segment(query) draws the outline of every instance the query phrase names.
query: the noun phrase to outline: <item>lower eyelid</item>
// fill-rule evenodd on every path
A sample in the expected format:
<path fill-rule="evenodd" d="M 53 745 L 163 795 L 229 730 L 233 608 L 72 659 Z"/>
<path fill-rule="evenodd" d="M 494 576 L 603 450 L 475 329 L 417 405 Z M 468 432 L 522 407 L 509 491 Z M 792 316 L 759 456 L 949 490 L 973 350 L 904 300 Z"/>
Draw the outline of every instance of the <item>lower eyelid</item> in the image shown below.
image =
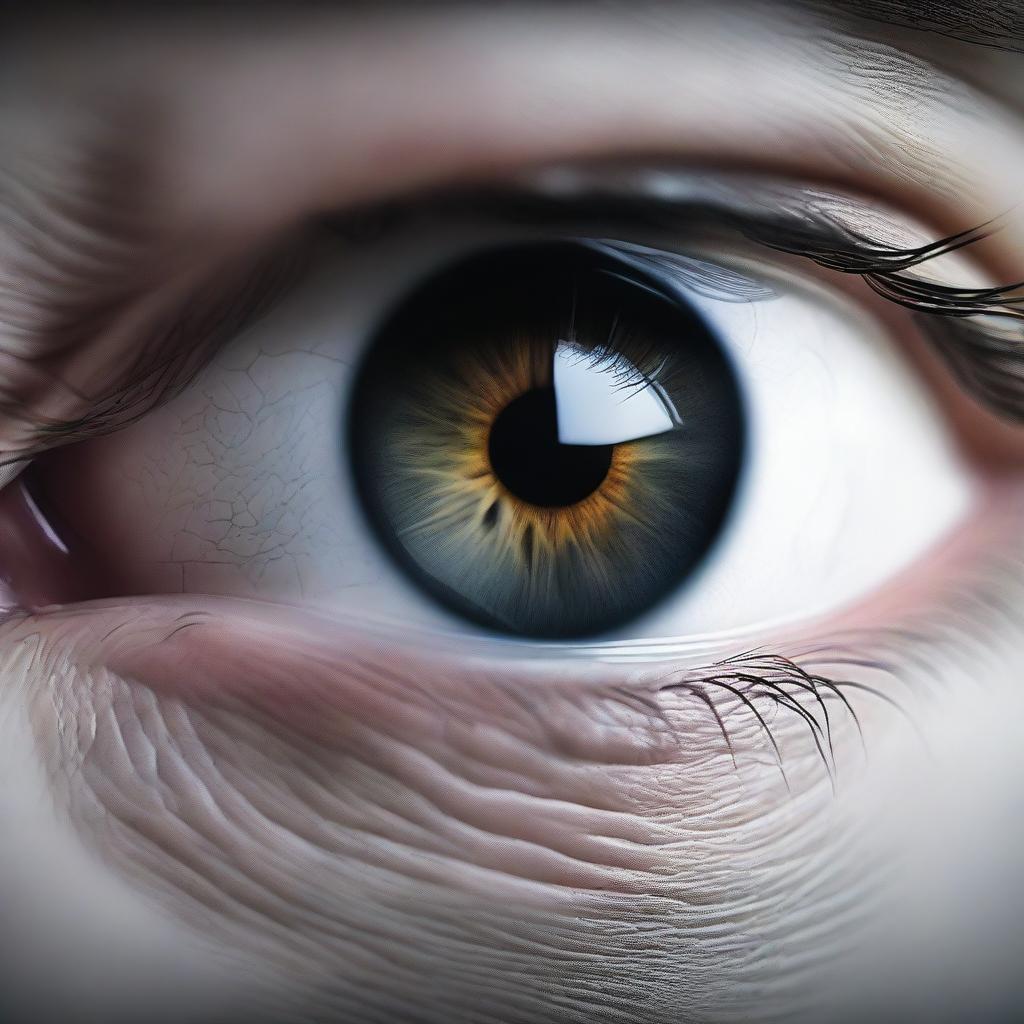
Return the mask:
<path fill-rule="evenodd" d="M 670 905 L 675 929 L 756 927 L 757 913 L 800 878 L 821 892 L 807 849 L 819 850 L 840 893 L 850 879 L 834 866 L 832 774 L 841 800 L 867 764 L 856 727 L 839 700 L 830 700 L 828 722 L 810 694 L 792 689 L 816 723 L 750 689 L 782 754 L 777 758 L 766 729 L 725 690 L 716 704 L 722 723 L 684 683 L 745 674 L 752 664 L 720 660 L 759 643 L 736 638 L 705 649 L 703 668 L 662 651 L 660 662 L 636 661 L 627 649 L 576 651 L 577 657 L 488 657 L 479 650 L 428 657 L 418 641 L 338 626 L 303 612 L 254 601 L 163 599 L 95 602 L 11 618 L 0 629 L 5 681 L 28 688 L 36 741 L 60 804 L 108 865 L 174 899 L 175 910 L 237 943 L 231 914 L 254 915 L 273 931 L 276 893 L 315 891 L 317 912 L 350 929 L 409 880 L 436 885 L 446 900 L 483 897 L 492 916 L 497 905 L 602 918 L 617 910 L 656 922 Z M 912 664 L 940 648 L 947 665 L 966 632 L 987 644 L 980 622 L 1006 599 L 985 559 L 1018 551 L 1020 487 L 1000 491 L 941 575 L 882 611 L 880 631 L 865 617 L 843 624 L 851 629 L 765 642 L 765 649 L 803 653 L 797 664 L 841 681 L 863 727 L 868 759 L 885 739 L 909 747 L 895 724 L 918 710 L 910 677 L 931 678 Z M 914 615 L 932 631 L 920 640 L 891 626 Z M 842 935 L 848 923 L 842 912 L 828 914 L 832 935 Z M 786 670 L 759 651 L 756 672 Z M 942 619 L 960 635 L 944 646 Z M 986 600 L 979 579 L 1003 596 Z M 326 867 L 329 890 L 314 889 Z"/>
<path fill-rule="evenodd" d="M 388 633 L 345 627 L 302 610 L 233 599 L 152 598 L 102 601 L 12 618 L 4 627 L 3 645 L 10 651 L 28 642 L 45 658 L 66 658 L 86 671 L 86 688 L 106 672 L 144 687 L 158 699 L 255 716 L 319 745 L 342 745 L 366 728 L 383 728 L 418 745 L 445 744 L 460 724 L 476 736 L 489 729 L 535 750 L 539 738 L 549 754 L 597 766 L 646 766 L 679 764 L 682 737 L 693 756 L 694 722 L 711 745 L 702 755 L 735 757 L 708 712 L 706 681 L 739 670 L 718 665 L 702 669 L 663 646 L 660 660 L 645 664 L 638 645 L 589 645 L 584 659 L 563 656 L 574 649 L 537 648 L 535 657 L 496 659 L 468 646 L 462 658 L 429 653 L 429 640 L 410 646 Z M 935 601 L 935 578 L 979 562 L 978 547 L 991 551 L 1006 531 L 1016 491 L 992 502 L 992 512 L 939 559 L 914 571 L 920 582 L 897 586 L 898 598 L 890 602 L 874 599 L 834 623 L 834 629 L 863 631 L 873 622 L 887 627 L 912 605 L 924 610 Z M 763 649 L 799 649 L 808 643 L 805 635 Z M 719 640 L 720 657 L 735 651 L 743 642 Z M 766 735 L 755 741 L 763 749 Z"/>
<path fill-rule="evenodd" d="M 283 628 L 260 616 L 192 611 L 155 603 L 50 613 L 8 630 L 6 648 L 51 666 L 41 701 L 57 708 L 61 724 L 40 736 L 63 780 L 96 780 L 101 800 L 140 799 L 143 790 L 158 783 L 177 789 L 182 771 L 233 782 L 239 762 L 275 757 L 264 778 L 271 790 L 290 764 L 307 777 L 278 813 L 299 817 L 287 827 L 314 830 L 315 816 L 303 819 L 301 805 L 324 786 L 336 791 L 322 807 L 325 836 L 342 827 L 375 835 L 386 852 L 393 843 L 469 861 L 476 869 L 499 870 L 507 881 L 489 885 L 492 898 L 506 884 L 611 891 L 660 874 L 672 830 L 645 815 L 630 795 L 632 770 L 655 771 L 676 745 L 643 725 L 644 717 L 607 698 L 534 693 L 537 699 L 503 699 L 511 688 L 454 664 L 386 654 L 334 633 L 314 639 L 312 630 Z M 196 809 L 179 793 L 175 810 L 189 827 L 203 829 Z M 384 780 L 368 806 L 362 788 L 377 778 Z M 409 864 L 412 873 L 438 871 L 437 861 Z M 116 778 L 129 769 L 139 778 Z M 52 751 L 57 733 L 67 738 Z"/>
<path fill-rule="evenodd" d="M 234 662 L 234 678 L 240 694 L 247 692 L 244 668 L 249 658 L 257 667 L 261 647 L 283 656 L 293 650 L 301 658 L 292 668 L 322 669 L 343 660 L 358 677 L 361 660 L 356 652 L 394 649 L 400 659 L 410 656 L 410 644 L 430 646 L 430 634 L 417 630 L 415 640 L 396 641 L 392 623 L 354 620 L 345 626 L 305 608 L 226 598 L 171 597 L 100 600 L 36 615 L 20 612 L 9 625 L 23 630 L 29 623 L 64 622 L 64 616 L 81 628 L 82 644 L 103 634 L 104 623 L 139 637 L 133 646 L 158 675 L 162 673 L 172 691 L 201 699 L 225 692 L 219 672 L 188 673 L 181 679 L 174 672 L 172 640 L 204 631 L 204 641 L 182 651 L 223 668 Z M 991 561 L 1014 549 L 1022 489 L 1016 478 L 992 478 L 981 490 L 976 513 L 939 547 L 880 590 L 823 623 L 777 635 L 775 644 L 800 643 L 809 632 L 890 627 L 905 619 L 923 615 L 949 597 L 955 586 L 968 586 Z M 702 647 L 710 652 L 747 641 L 724 637 L 639 641 L 632 643 L 543 644 L 520 643 L 488 655 L 489 641 L 461 639 L 469 665 L 495 658 L 505 674 L 522 672 L 529 692 L 548 668 L 571 681 L 588 663 L 597 666 L 673 655 Z M 16 483 L 0 494 L 0 525 L 13 540 L 7 553 L 23 551 L 26 567 L 45 551 L 54 563 L 54 575 L 63 575 L 66 552 L 23 487 Z M 23 608 L 76 600 L 67 590 L 54 600 L 42 588 L 41 600 L 22 602 Z M 284 673 L 278 698 L 285 699 L 291 679 Z M 110 650 L 120 658 L 129 650 L 118 641 Z M 3 565 L 5 580 L 17 582 L 18 573 Z M 274 698 L 273 680 L 265 679 L 264 691 Z M 220 630 L 210 625 L 220 617 L 224 625 Z"/>

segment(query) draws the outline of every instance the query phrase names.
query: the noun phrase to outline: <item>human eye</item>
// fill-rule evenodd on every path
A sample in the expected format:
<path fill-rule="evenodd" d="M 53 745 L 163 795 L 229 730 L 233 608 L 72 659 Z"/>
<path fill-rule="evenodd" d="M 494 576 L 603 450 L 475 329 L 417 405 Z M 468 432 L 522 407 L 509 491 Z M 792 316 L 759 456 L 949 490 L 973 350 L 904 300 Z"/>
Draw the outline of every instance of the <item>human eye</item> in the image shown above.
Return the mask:
<path fill-rule="evenodd" d="M 225 11 L 13 24 L 0 69 L 0 430 L 0 666 L 0 899 L 5 907 L 0 1016 L 74 1020 L 665 1021 L 951 1017 L 1007 1019 L 1018 989 L 1020 873 L 1004 839 L 1015 812 L 1020 710 L 1021 228 L 1015 209 L 1021 135 L 999 60 L 980 69 L 951 38 L 989 36 L 936 13 L 931 36 L 786 4 L 783 13 L 673 6 L 544 13 L 508 9 Z"/>
<path fill-rule="evenodd" d="M 980 500 L 981 486 L 900 340 L 880 321 L 872 292 L 855 298 L 806 268 L 785 267 L 776 251 L 747 237 L 759 227 L 750 212 L 692 207 L 656 247 L 626 220 L 614 235 L 504 223 L 474 212 L 421 213 L 369 243 L 329 227 L 319 232 L 307 274 L 273 310 L 229 343 L 183 392 L 135 424 L 97 441 L 63 447 L 38 461 L 26 478 L 31 498 L 55 523 L 74 556 L 105 568 L 91 597 L 166 591 L 252 597 L 311 605 L 357 620 L 531 639 L 674 640 L 816 619 L 853 605 L 948 539 Z"/>

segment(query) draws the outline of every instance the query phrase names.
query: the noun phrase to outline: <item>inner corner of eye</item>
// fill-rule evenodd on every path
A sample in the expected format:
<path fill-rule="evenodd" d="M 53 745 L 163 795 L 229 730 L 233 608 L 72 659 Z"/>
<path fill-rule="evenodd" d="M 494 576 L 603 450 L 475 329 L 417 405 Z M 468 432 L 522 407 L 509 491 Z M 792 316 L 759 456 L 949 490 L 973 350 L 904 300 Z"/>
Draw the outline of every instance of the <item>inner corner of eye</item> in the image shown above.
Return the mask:
<path fill-rule="evenodd" d="M 745 446 L 745 410 L 732 362 L 705 318 L 661 277 L 598 247 L 571 243 L 531 243 L 478 253 L 443 269 L 413 290 L 382 323 L 359 369 L 350 414 L 350 443 L 358 491 L 372 528 L 406 573 L 450 610 L 490 628 L 538 638 L 571 638 L 602 633 L 632 621 L 655 606 L 697 569 L 722 531 L 737 487 Z"/>

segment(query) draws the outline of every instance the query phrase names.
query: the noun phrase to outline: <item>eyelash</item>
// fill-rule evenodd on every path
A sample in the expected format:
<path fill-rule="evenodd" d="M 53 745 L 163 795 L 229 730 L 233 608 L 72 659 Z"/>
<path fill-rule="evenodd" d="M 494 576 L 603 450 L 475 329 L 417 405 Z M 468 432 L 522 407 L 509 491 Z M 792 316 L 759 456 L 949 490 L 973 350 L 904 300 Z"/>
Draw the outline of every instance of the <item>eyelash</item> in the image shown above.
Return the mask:
<path fill-rule="evenodd" d="M 724 201 L 662 198 L 631 192 L 585 192 L 554 198 L 532 192 L 488 193 L 439 203 L 447 213 L 496 214 L 514 223 L 566 226 L 590 223 L 607 232 L 609 224 L 665 230 L 678 226 L 683 233 L 700 227 L 727 228 L 763 247 L 805 259 L 833 272 L 860 276 L 878 295 L 915 313 L 926 338 L 965 392 L 1011 423 L 1024 423 L 1024 349 L 1015 323 L 1024 318 L 1024 296 L 1015 294 L 1024 288 L 1024 282 L 984 289 L 949 287 L 909 273 L 935 259 L 983 240 L 1000 229 L 998 218 L 919 247 L 885 245 L 851 229 L 829 212 L 810 201 L 803 207 L 778 201 L 779 212 L 741 211 Z M 983 316 L 1010 322 L 999 327 L 976 321 Z"/>
<path fill-rule="evenodd" d="M 964 391 L 1012 423 L 1024 423 L 1024 349 L 1015 323 L 1024 320 L 1023 282 L 988 288 L 956 288 L 906 273 L 937 258 L 983 240 L 999 228 L 994 221 L 920 247 L 903 249 L 881 246 L 833 222 L 831 226 L 837 240 L 826 245 L 793 231 L 788 239 L 784 227 L 779 235 L 757 238 L 764 246 L 807 258 L 828 270 L 860 276 L 878 295 L 914 312 L 931 344 Z M 1007 324 L 981 324 L 972 319 L 983 316 L 1011 322 Z"/>
<path fill-rule="evenodd" d="M 763 647 L 749 650 L 696 669 L 679 672 L 640 693 L 633 687 L 621 687 L 616 695 L 673 728 L 665 696 L 673 693 L 687 695 L 709 714 L 737 774 L 743 769 L 734 733 L 751 726 L 765 737 L 787 791 L 791 790 L 784 760 L 783 723 L 774 716 L 781 710 L 806 727 L 813 740 L 815 752 L 836 794 L 839 780 L 834 734 L 844 717 L 852 719 L 864 759 L 869 757 L 863 721 L 844 691 L 858 692 L 886 705 L 903 718 L 927 750 L 913 702 L 902 699 L 882 680 L 898 684 L 905 697 L 924 697 L 932 677 L 931 666 L 940 658 L 948 669 L 958 666 L 976 676 L 984 657 L 1001 638 L 1018 635 L 1021 625 L 1017 611 L 1023 566 L 1020 552 L 1002 547 L 966 575 L 948 582 L 938 605 L 921 613 L 913 623 L 821 638 L 790 657 Z M 1021 504 L 1018 498 L 1001 510 L 999 531 L 1015 539 Z M 843 709 L 839 721 L 827 709 L 830 700 Z M 879 675 L 878 686 L 864 680 Z M 734 723 L 736 714 L 746 717 Z"/>
<path fill-rule="evenodd" d="M 710 714 L 722 738 L 734 771 L 740 773 L 741 765 L 731 720 L 739 712 L 766 738 L 786 791 L 792 793 L 774 713 L 787 712 L 808 728 L 817 755 L 835 795 L 838 791 L 838 765 L 832 729 L 839 724 L 829 712 L 827 703 L 834 700 L 854 724 L 864 759 L 869 755 L 861 719 L 843 691 L 848 689 L 863 692 L 892 707 L 917 731 L 916 721 L 903 704 L 880 688 L 855 679 L 833 677 L 814 670 L 815 659 L 809 657 L 801 661 L 761 649 L 742 653 L 658 684 L 653 699 L 622 686 L 616 695 L 627 703 L 634 704 L 672 728 L 664 702 L 665 694 L 682 693 L 696 700 Z M 842 653 L 820 659 L 819 664 L 866 669 L 897 677 L 896 667 L 881 660 L 865 658 L 837 646 Z"/>
<path fill-rule="evenodd" d="M 862 722 L 843 690 L 850 689 L 865 692 L 907 714 L 902 706 L 882 690 L 856 680 L 831 678 L 780 654 L 761 651 L 750 651 L 718 662 L 711 666 L 659 685 L 658 693 L 683 692 L 698 700 L 711 714 L 724 741 L 735 772 L 741 770 L 736 747 L 727 721 L 737 712 L 745 713 L 769 743 L 782 780 L 788 792 L 792 792 L 780 744 L 776 736 L 773 711 L 786 711 L 806 725 L 833 792 L 837 791 L 838 770 L 833 735 L 834 721 L 828 710 L 827 701 L 836 701 L 856 727 L 860 747 L 866 759 L 867 751 Z M 843 662 L 878 669 L 879 663 L 845 655 Z"/>
<path fill-rule="evenodd" d="M 25 409 L 13 395 L 5 400 L 8 417 L 30 424 L 36 442 L 2 454 L 0 468 L 26 462 L 48 450 L 108 434 L 136 422 L 156 406 L 184 390 L 219 348 L 260 316 L 297 280 L 304 266 L 305 251 L 282 245 L 255 260 L 225 290 L 224 283 L 200 286 L 176 315 L 158 320 L 141 341 L 123 378 L 112 391 L 96 396 L 88 413 L 74 420 L 45 419 Z M 47 387 L 67 387 L 42 361 L 37 368 L 30 357 L 24 359 L 32 392 Z"/>
<path fill-rule="evenodd" d="M 909 309 L 921 317 L 932 345 L 965 391 L 1012 422 L 1024 422 L 1024 358 L 1019 339 L 967 320 L 982 315 L 1024 320 L 1024 296 L 1013 295 L 1024 283 L 989 289 L 952 288 L 909 276 L 906 271 L 925 265 L 929 260 L 980 241 L 994 230 L 991 222 L 918 248 L 887 247 L 853 232 L 822 211 L 785 209 L 779 217 L 741 213 L 720 203 L 659 201 L 629 196 L 599 196 L 556 200 L 521 192 L 440 198 L 428 208 L 459 215 L 497 212 L 507 220 L 532 223 L 625 219 L 635 227 L 645 223 L 664 227 L 669 223 L 726 225 L 764 247 L 808 259 L 835 272 L 859 275 L 880 295 Z M 54 446 L 65 446 L 121 428 L 146 414 L 152 407 L 186 386 L 225 336 L 247 324 L 281 294 L 303 264 L 302 252 L 286 250 L 273 253 L 217 308 L 194 302 L 188 308 L 205 310 L 198 332 L 186 322 L 187 312 L 177 321 L 161 327 L 158 339 L 145 346 L 132 378 L 98 400 L 90 413 L 74 421 L 47 422 L 36 426 L 37 442 L 6 454 L 0 466 L 23 462 Z M 386 233 L 424 207 L 406 203 L 326 221 L 334 230 L 356 241 Z M 706 283 L 681 254 L 665 253 L 671 272 L 690 279 L 690 283 L 741 301 L 752 285 L 736 285 L 740 277 L 721 268 Z M 203 339 L 198 346 L 178 346 L 176 351 L 164 355 L 170 339 L 187 335 Z"/>

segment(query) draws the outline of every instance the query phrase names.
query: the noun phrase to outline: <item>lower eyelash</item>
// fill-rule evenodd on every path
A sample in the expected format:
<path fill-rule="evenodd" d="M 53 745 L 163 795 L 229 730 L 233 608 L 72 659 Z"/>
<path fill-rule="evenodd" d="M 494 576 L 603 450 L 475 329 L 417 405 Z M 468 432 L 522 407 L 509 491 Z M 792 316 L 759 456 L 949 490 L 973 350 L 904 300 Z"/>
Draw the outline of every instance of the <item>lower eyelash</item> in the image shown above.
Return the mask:
<path fill-rule="evenodd" d="M 855 725 L 865 756 L 867 751 L 860 718 L 842 691 L 848 687 L 864 688 L 862 684 L 847 680 L 836 680 L 807 670 L 793 660 L 780 654 L 752 651 L 723 660 L 709 668 L 659 686 L 659 693 L 682 691 L 701 701 L 712 714 L 726 744 L 734 768 L 739 770 L 739 761 L 727 720 L 739 712 L 749 715 L 768 740 L 787 791 L 792 792 L 781 749 L 769 720 L 774 718 L 772 709 L 786 711 L 803 720 L 809 730 L 819 757 L 835 793 L 837 776 L 836 754 L 833 739 L 833 721 L 826 702 L 831 699 L 839 702 Z M 757 705 L 766 701 L 770 704 L 762 711 Z"/>
<path fill-rule="evenodd" d="M 689 698 L 709 715 L 724 744 L 721 750 L 738 774 L 743 769 L 744 751 L 756 756 L 758 748 L 747 743 L 751 734 L 763 736 L 788 792 L 793 792 L 788 766 L 789 751 L 782 737 L 790 722 L 800 725 L 812 741 L 814 754 L 828 778 L 834 795 L 838 790 L 838 736 L 844 722 L 852 723 L 865 761 L 871 752 L 862 709 L 854 706 L 856 695 L 888 706 L 910 726 L 923 750 L 929 750 L 916 703 L 945 676 L 933 667 L 965 669 L 983 688 L 985 656 L 1007 641 L 1018 642 L 1021 625 L 1019 612 L 1024 564 L 1022 550 L 995 545 L 988 535 L 986 554 L 972 563 L 967 571 L 947 582 L 939 600 L 903 625 L 847 631 L 799 645 L 798 651 L 786 655 L 766 647 L 744 651 L 704 666 L 661 676 L 641 693 L 629 684 L 617 687 L 618 697 L 654 716 L 675 735 L 682 732 L 665 697 L 671 693 Z M 990 524 L 1010 544 L 1016 542 L 1022 496 L 1016 493 L 1001 500 Z M 988 699 L 988 693 L 967 692 L 966 700 Z"/>

